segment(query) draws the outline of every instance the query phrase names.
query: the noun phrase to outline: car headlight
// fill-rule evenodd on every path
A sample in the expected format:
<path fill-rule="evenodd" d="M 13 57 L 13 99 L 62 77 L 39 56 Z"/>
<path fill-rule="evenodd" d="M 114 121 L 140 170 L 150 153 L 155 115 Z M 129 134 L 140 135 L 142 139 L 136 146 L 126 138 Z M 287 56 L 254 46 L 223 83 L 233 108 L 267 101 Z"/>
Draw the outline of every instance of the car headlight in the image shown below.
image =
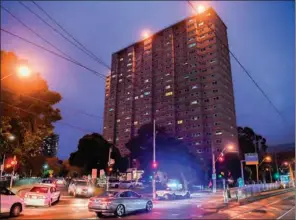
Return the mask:
<path fill-rule="evenodd" d="M 88 193 L 93 193 L 94 191 L 94 189 L 90 187 L 88 189 Z"/>
<path fill-rule="evenodd" d="M 77 193 L 81 193 L 81 189 L 79 188 L 77 188 Z"/>

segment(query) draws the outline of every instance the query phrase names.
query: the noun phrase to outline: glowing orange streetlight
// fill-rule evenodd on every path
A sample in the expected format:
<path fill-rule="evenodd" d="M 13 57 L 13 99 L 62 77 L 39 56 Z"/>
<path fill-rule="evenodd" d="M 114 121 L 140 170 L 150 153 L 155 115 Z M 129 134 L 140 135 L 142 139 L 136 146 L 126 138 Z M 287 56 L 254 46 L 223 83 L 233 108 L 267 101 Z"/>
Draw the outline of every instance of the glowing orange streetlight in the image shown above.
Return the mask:
<path fill-rule="evenodd" d="M 206 9 L 204 5 L 200 5 L 197 7 L 197 11 L 199 14 L 204 12 Z"/>
<path fill-rule="evenodd" d="M 1 77 L 1 81 L 15 74 L 16 74 L 20 77 L 29 77 L 31 74 L 31 70 L 28 66 L 22 65 L 17 68 L 16 73 L 12 73 L 8 75 L 3 77 L 2 79 Z"/>
<path fill-rule="evenodd" d="M 31 75 L 31 69 L 27 66 L 19 66 L 17 72 L 19 76 L 23 77 L 27 77 Z"/>

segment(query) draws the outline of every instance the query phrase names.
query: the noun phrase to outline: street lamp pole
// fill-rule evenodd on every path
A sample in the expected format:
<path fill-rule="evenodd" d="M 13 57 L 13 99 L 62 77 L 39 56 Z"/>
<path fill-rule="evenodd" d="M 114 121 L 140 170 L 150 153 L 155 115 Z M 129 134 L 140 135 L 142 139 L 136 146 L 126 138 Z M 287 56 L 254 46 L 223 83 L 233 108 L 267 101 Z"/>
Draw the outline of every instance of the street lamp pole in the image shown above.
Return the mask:
<path fill-rule="evenodd" d="M 215 163 L 216 165 L 215 155 L 213 145 L 212 147 L 212 172 L 213 188 L 213 193 L 216 193 L 216 168 Z"/>
<path fill-rule="evenodd" d="M 156 149 L 156 135 L 155 122 L 155 118 L 153 121 L 153 164 L 157 163 L 156 162 L 156 154 L 155 149 L 156 151 L 155 147 Z M 155 175 L 155 171 L 153 174 L 152 184 L 153 198 L 154 200 L 156 197 L 156 188 L 155 184 L 156 186 Z"/>
<path fill-rule="evenodd" d="M 243 166 L 243 162 L 245 162 L 245 160 L 241 160 L 240 162 L 241 170 L 241 176 L 243 183 L 243 187 L 245 185 L 244 182 L 244 175 Z"/>

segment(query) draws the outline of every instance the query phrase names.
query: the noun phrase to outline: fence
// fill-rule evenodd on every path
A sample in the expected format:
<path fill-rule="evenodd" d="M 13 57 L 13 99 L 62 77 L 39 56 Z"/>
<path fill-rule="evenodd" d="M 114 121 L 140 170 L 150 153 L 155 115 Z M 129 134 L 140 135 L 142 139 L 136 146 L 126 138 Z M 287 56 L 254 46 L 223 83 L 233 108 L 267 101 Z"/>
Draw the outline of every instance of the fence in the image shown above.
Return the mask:
<path fill-rule="evenodd" d="M 233 190 L 236 195 L 237 200 L 238 200 L 254 196 L 258 195 L 262 192 L 268 192 L 266 191 L 276 190 L 282 188 L 284 188 L 282 184 L 279 182 L 275 183 L 257 184 L 255 184 L 247 185 L 241 188 L 239 188 L 233 189 Z M 291 187 L 293 186 L 289 184 L 287 187 Z"/>

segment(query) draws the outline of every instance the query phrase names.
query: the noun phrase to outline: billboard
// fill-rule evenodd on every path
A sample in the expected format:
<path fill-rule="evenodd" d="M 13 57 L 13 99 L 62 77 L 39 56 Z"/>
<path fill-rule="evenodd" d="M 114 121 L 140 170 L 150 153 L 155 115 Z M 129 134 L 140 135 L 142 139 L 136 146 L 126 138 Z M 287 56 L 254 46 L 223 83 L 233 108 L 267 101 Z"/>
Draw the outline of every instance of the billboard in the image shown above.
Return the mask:
<path fill-rule="evenodd" d="M 246 154 L 245 155 L 245 161 L 246 165 L 258 165 L 258 154 L 256 153 L 248 153 Z"/>

